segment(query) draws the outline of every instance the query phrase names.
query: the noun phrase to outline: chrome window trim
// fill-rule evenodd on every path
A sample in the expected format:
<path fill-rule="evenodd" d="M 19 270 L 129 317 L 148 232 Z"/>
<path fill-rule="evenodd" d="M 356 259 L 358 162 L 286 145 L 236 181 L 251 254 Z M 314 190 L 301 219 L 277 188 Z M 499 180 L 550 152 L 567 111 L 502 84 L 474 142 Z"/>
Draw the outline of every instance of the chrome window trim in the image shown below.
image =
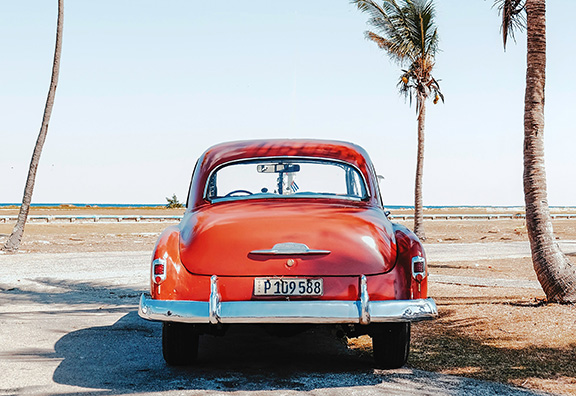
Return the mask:
<path fill-rule="evenodd" d="M 255 157 L 233 160 L 219 165 L 210 172 L 204 186 L 203 199 L 211 203 L 215 203 L 240 200 L 257 199 L 311 199 L 334 199 L 349 200 L 357 202 L 360 202 L 370 198 L 371 194 L 368 184 L 361 170 L 355 165 L 345 161 L 337 159 L 321 157 L 291 156 L 274 156 L 272 157 Z M 220 198 L 216 200 L 208 198 L 208 189 L 209 183 L 215 173 L 224 167 L 243 162 L 255 162 L 265 160 L 273 160 L 276 159 L 302 160 L 313 161 L 325 161 L 343 164 L 351 167 L 358 173 L 364 185 L 365 195 L 364 197 L 356 198 L 348 196 L 339 196 L 330 194 L 325 196 L 318 195 L 310 196 L 301 196 L 297 197 L 293 195 L 287 196 L 282 195 L 266 197 L 258 197 L 250 198 L 250 196 Z"/>

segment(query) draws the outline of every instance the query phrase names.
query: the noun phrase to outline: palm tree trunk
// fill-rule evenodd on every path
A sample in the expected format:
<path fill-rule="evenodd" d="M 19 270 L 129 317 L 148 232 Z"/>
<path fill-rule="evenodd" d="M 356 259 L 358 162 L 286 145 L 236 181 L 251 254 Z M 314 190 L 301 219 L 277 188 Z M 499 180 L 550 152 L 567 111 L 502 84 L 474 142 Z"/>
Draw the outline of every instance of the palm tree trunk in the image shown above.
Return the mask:
<path fill-rule="evenodd" d="M 51 80 L 50 86 L 47 98 L 41 127 L 33 153 L 28 174 L 18 218 L 12 233 L 1 250 L 14 251 L 18 250 L 20 245 L 28 215 L 35 182 L 36 174 L 42 150 L 46 137 L 50 118 L 53 106 L 58 79 L 62 44 L 63 16 L 64 0 L 58 0 L 58 15 L 56 41 Z"/>
<path fill-rule="evenodd" d="M 426 239 L 424 228 L 422 194 L 422 185 L 424 162 L 424 132 L 425 124 L 426 106 L 425 101 L 422 101 L 419 111 L 418 118 L 418 138 L 417 161 L 415 183 L 415 201 L 414 224 L 414 232 L 418 237 L 422 241 Z"/>
<path fill-rule="evenodd" d="M 547 199 L 546 180 L 544 161 L 544 120 L 546 49 L 546 37 L 545 0 L 528 0 L 526 4 L 528 41 L 527 46 L 527 65 L 524 124 L 525 133 L 524 144 L 524 187 L 526 210 L 526 223 L 531 247 L 533 264 L 539 281 L 549 301 L 554 302 L 576 302 L 576 268 L 560 250 L 555 241 Z"/>

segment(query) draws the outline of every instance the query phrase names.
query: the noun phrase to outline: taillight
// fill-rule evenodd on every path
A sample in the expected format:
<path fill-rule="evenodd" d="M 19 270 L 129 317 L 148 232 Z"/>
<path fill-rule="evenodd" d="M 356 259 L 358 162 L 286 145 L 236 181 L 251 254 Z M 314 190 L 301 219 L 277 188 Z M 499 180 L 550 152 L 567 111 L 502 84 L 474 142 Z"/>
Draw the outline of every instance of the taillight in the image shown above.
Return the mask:
<path fill-rule="evenodd" d="M 154 275 L 163 275 L 165 272 L 165 267 L 163 263 L 159 263 L 154 266 Z"/>
<path fill-rule="evenodd" d="M 154 283 L 159 284 L 163 282 L 166 278 L 166 260 L 162 259 L 155 259 L 152 263 L 152 276 Z"/>
<path fill-rule="evenodd" d="M 422 281 L 422 280 L 426 275 L 426 263 L 425 258 L 418 256 L 416 256 L 412 258 L 412 274 L 414 278 L 418 281 Z"/>

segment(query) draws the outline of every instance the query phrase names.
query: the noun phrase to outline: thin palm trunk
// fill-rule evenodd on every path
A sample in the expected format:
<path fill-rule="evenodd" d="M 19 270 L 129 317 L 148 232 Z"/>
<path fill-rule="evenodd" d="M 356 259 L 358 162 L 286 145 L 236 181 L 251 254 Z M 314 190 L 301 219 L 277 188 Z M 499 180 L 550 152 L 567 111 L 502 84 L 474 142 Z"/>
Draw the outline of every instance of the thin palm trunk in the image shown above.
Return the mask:
<path fill-rule="evenodd" d="M 56 41 L 51 80 L 50 86 L 47 98 L 41 127 L 33 153 L 28 174 L 18 218 L 12 233 L 1 250 L 14 251 L 19 249 L 28 215 L 34 187 L 37 170 L 42 150 L 46 137 L 50 118 L 53 106 L 58 79 L 60 63 L 62 43 L 63 18 L 64 0 L 58 0 L 58 15 Z"/>
<path fill-rule="evenodd" d="M 423 211 L 423 200 L 422 195 L 423 179 L 424 157 L 424 140 L 425 124 L 426 106 L 425 101 L 422 101 L 418 117 L 418 137 L 417 160 L 415 183 L 415 201 L 414 224 L 414 233 L 422 240 L 426 239 L 424 228 Z"/>
<path fill-rule="evenodd" d="M 424 229 L 423 212 L 423 197 L 424 137 L 426 109 L 425 102 L 431 96 L 435 105 L 440 100 L 445 101 L 438 82 L 432 75 L 434 64 L 435 55 L 438 50 L 438 37 L 435 19 L 435 13 L 434 0 L 383 0 L 381 6 L 374 0 L 352 0 L 362 12 L 367 12 L 371 17 L 368 23 L 377 29 L 366 33 L 366 37 L 375 43 L 401 65 L 409 65 L 408 69 L 404 69 L 397 86 L 401 94 L 410 99 L 410 104 L 414 98 L 417 104 L 418 130 L 418 142 L 415 187 L 414 233 L 422 240 L 426 238 Z"/>
<path fill-rule="evenodd" d="M 545 0 L 528 0 L 526 4 L 528 41 L 527 42 L 527 64 L 524 123 L 525 134 L 524 143 L 524 187 L 526 210 L 526 222 L 531 247 L 533 264 L 539 281 L 549 301 L 558 302 L 576 302 L 576 268 L 560 250 L 554 237 L 547 199 L 545 170 L 544 163 L 544 120 L 546 49 L 546 35 Z"/>

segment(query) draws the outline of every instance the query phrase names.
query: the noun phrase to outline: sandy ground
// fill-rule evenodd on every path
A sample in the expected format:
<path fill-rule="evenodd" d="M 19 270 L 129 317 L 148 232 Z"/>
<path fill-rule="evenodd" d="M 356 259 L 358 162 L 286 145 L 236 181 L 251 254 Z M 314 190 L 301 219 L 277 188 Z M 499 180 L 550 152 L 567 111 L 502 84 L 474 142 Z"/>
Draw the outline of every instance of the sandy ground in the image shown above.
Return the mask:
<path fill-rule="evenodd" d="M 540 393 L 491 382 L 480 381 L 407 367 L 399 370 L 375 370 L 370 352 L 359 348 L 349 348 L 345 342 L 336 338 L 332 328 L 316 327 L 293 337 L 271 336 L 257 326 L 231 327 L 224 337 L 200 336 L 199 364 L 183 368 L 167 367 L 161 356 L 161 327 L 159 323 L 142 320 L 136 313 L 139 296 L 148 286 L 148 252 L 98 252 L 0 255 L 0 266 L 4 271 L 0 278 L 0 395 L 179 395 L 292 396 L 304 395 L 327 396 L 402 396 L 419 395 L 440 396 L 471 395 L 544 396 Z"/>
<path fill-rule="evenodd" d="M 503 259 L 430 260 L 431 281 L 429 293 L 438 303 L 441 317 L 436 321 L 417 324 L 413 328 L 412 353 L 407 367 L 506 383 L 531 389 L 576 396 L 576 307 L 542 304 L 545 294 L 537 287 L 489 287 L 442 280 L 460 278 L 508 279 L 535 283 L 537 279 L 529 256 L 511 257 Z M 175 221 L 160 222 L 82 223 L 29 223 L 27 227 L 20 254 L 28 252 L 37 253 L 139 251 L 151 251 L 160 232 Z M 496 242 L 516 242 L 527 241 L 524 219 L 486 220 L 434 220 L 425 222 L 427 237 L 426 245 L 432 252 L 434 244 L 484 244 L 488 249 Z M 576 241 L 576 219 L 559 219 L 553 221 L 554 231 L 559 241 Z M 120 209 L 58 209 L 59 214 L 97 213 L 114 214 L 138 213 L 158 214 L 158 211 Z M 366 337 L 350 341 L 350 348 L 371 352 L 371 340 Z M 0 224 L 0 244 L 11 231 L 12 224 Z M 452 213 L 479 213 L 476 209 L 465 208 L 459 209 L 446 209 Z M 179 215 L 183 210 L 161 210 L 162 214 Z M 13 214 L 15 209 L 2 209 L 0 215 Z M 54 209 L 44 212 L 36 209 L 36 214 L 55 213 Z M 412 221 L 398 221 L 411 227 Z M 515 213 L 520 209 L 506 209 Z"/>
<path fill-rule="evenodd" d="M 43 220 L 28 223 L 21 247 L 21 252 L 39 252 L 116 251 L 135 251 L 152 249 L 158 236 L 168 225 L 177 223 L 177 221 L 168 220 L 152 222 L 148 221 L 126 221 L 74 222 L 57 221 L 47 222 Z M 480 242 L 527 241 L 525 221 L 521 219 L 461 220 L 457 219 L 443 220 L 426 220 L 426 243 L 459 243 Z M 96 214 L 115 215 L 167 215 L 171 216 L 182 215 L 184 209 L 147 209 L 143 208 L 131 209 L 103 208 L 72 208 L 68 209 L 33 209 L 30 215 L 92 215 Z M 569 240 L 576 239 L 576 219 L 555 219 L 553 224 L 556 237 L 560 240 Z M 426 212 L 432 214 L 464 213 L 473 214 L 481 214 L 492 210 L 465 208 L 458 209 L 450 208 L 433 210 Z M 0 243 L 12 230 L 13 222 L 0 223 Z M 17 209 L 0 209 L 0 216 L 17 215 Z M 412 220 L 393 220 L 412 228 Z M 392 213 L 399 215 L 412 212 L 405 210 L 397 210 Z M 510 213 L 518 213 L 519 209 L 505 209 Z M 563 209 L 555 210 L 562 213 Z M 576 213 L 574 208 L 571 213 Z"/>

